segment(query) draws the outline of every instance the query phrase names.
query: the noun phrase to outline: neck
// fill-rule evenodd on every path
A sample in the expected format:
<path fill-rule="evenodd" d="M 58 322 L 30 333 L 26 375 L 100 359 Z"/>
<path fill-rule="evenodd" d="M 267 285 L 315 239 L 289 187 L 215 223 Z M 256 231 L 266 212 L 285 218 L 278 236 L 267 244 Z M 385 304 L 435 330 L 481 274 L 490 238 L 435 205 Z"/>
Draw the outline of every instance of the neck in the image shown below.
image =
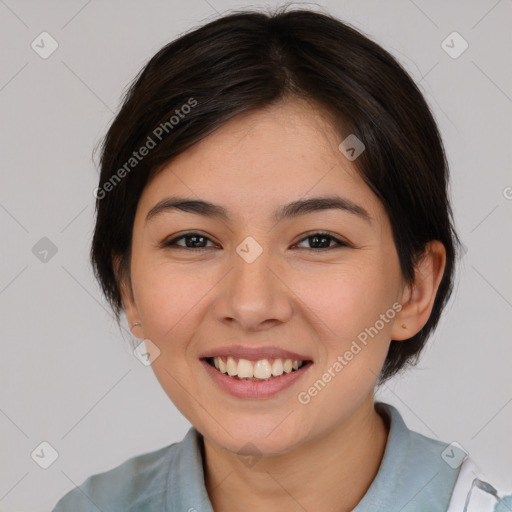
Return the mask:
<path fill-rule="evenodd" d="M 351 511 L 360 501 L 376 476 L 385 451 L 388 432 L 387 422 L 375 411 L 372 395 L 365 402 L 351 418 L 319 439 L 302 444 L 300 448 L 286 454 L 262 458 L 252 467 L 245 466 L 236 455 L 204 438 L 205 482 L 209 497 L 215 512 L 236 512 L 249 509 L 256 511 L 275 511 L 334 510 L 338 512 Z"/>

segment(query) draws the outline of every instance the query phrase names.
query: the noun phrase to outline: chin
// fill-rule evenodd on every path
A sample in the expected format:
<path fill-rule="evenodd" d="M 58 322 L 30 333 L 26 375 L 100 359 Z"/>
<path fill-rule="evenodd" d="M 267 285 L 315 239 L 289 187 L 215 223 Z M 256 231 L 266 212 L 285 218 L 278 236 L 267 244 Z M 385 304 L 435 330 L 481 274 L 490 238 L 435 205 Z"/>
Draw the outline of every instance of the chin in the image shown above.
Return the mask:
<path fill-rule="evenodd" d="M 250 456 L 255 457 L 281 455 L 294 449 L 297 445 L 297 433 L 289 428 L 284 431 L 276 427 L 283 418 L 270 422 L 266 422 L 262 425 L 257 425 L 254 421 L 249 427 L 246 421 L 241 421 L 239 425 L 230 424 L 230 428 L 225 430 L 221 428 L 214 428 L 210 427 L 201 431 L 203 435 L 225 450 L 241 456 Z"/>

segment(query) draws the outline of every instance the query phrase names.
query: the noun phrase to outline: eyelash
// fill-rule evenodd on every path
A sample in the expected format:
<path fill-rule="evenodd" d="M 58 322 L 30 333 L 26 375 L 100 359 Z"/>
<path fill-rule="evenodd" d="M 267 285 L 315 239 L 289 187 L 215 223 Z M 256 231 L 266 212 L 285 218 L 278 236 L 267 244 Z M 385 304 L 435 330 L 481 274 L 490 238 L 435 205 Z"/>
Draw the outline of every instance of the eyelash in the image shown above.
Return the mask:
<path fill-rule="evenodd" d="M 196 232 L 189 232 L 162 244 L 163 248 L 168 248 L 188 250 L 199 252 L 207 251 L 212 248 L 205 247 L 197 248 L 180 246 L 175 243 L 183 238 L 187 238 L 195 236 L 203 238 L 208 241 L 212 241 L 208 237 Z M 348 243 L 338 239 L 327 232 L 320 231 L 309 235 L 298 241 L 297 244 L 319 235 L 334 241 L 339 245 L 337 246 L 322 248 L 302 248 L 310 251 L 316 252 L 323 251 L 327 251 L 344 247 L 351 247 Z"/>

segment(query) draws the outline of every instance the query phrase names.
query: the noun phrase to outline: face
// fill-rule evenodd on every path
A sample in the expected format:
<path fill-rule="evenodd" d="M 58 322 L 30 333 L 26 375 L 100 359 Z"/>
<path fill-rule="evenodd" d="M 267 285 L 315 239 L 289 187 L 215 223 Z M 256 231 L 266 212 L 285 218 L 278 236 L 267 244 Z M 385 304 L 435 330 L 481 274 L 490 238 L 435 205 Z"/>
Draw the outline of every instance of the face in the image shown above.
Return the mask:
<path fill-rule="evenodd" d="M 404 286 L 389 221 L 380 201 L 360 178 L 353 165 L 337 148 L 342 139 L 318 110 L 296 99 L 260 111 L 241 114 L 172 161 L 148 183 L 139 201 L 134 224 L 131 269 L 133 296 L 122 296 L 129 322 L 141 321 L 142 326 L 133 331 L 138 337 L 149 339 L 161 352 L 151 365 L 163 389 L 187 419 L 208 439 L 235 454 L 249 442 L 264 454 L 287 453 L 348 424 L 370 399 L 396 326 L 396 314 Z M 222 356 L 221 368 L 232 356 L 236 370 L 247 371 L 247 360 L 257 375 L 279 374 L 287 359 L 305 361 L 299 370 L 258 381 L 242 380 L 216 369 L 204 358 Z M 160 207 L 147 216 L 157 204 L 170 197 L 209 202 L 222 208 L 226 216 L 207 214 L 205 209 Z M 286 205 L 316 198 L 338 198 L 338 206 L 310 202 L 310 208 L 282 209 Z"/>

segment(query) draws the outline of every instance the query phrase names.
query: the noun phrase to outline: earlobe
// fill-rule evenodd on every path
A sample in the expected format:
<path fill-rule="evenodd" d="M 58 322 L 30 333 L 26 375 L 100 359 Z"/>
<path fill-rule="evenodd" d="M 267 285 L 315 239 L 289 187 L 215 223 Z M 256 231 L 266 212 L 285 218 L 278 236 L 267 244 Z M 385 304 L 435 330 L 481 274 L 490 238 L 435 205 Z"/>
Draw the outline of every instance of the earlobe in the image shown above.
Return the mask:
<path fill-rule="evenodd" d="M 430 316 L 438 289 L 443 276 L 446 262 L 446 251 L 442 243 L 436 240 L 428 243 L 422 256 L 416 265 L 414 282 L 405 287 L 401 301 L 402 309 L 396 317 L 391 336 L 392 340 L 406 340 L 417 334 L 427 322 Z"/>

